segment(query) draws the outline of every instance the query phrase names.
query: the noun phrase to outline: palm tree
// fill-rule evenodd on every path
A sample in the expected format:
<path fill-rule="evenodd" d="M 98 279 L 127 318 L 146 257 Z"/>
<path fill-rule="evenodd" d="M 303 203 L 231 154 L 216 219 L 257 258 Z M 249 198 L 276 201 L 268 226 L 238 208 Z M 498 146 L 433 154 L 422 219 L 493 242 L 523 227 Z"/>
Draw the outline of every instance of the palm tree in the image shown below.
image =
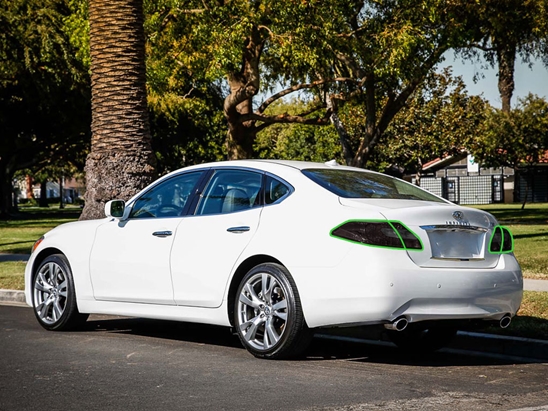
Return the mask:
<path fill-rule="evenodd" d="M 91 151 L 86 160 L 86 183 L 85 206 L 80 219 L 100 218 L 104 216 L 103 209 L 105 201 L 116 198 L 127 199 L 152 181 L 155 176 L 155 157 L 151 147 L 151 140 L 146 95 L 145 60 L 145 41 L 143 23 L 143 0 L 90 0 L 89 5 L 91 62 L 92 114 L 91 130 L 92 134 Z"/>

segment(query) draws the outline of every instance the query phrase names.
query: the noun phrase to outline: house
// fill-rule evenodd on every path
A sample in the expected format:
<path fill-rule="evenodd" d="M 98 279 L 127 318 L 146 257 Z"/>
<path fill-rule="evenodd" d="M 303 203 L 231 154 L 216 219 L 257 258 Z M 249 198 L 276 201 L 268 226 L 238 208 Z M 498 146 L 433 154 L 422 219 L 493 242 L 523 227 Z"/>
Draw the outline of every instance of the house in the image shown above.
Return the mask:
<path fill-rule="evenodd" d="M 453 156 L 449 156 L 442 159 L 438 158 L 423 165 L 420 181 L 421 187 L 452 202 L 463 205 L 472 204 L 511 203 L 519 200 L 519 195 L 516 199 L 514 187 L 515 177 L 514 169 L 505 167 L 495 168 L 485 168 L 474 162 L 473 157 L 464 151 L 463 153 Z"/>

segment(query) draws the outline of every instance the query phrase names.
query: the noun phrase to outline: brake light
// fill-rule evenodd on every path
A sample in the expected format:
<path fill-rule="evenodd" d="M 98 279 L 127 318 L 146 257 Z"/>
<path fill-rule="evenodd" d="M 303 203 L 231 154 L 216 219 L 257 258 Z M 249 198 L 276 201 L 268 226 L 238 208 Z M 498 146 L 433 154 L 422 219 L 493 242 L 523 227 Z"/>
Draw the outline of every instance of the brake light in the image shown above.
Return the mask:
<path fill-rule="evenodd" d="M 413 251 L 422 250 L 423 246 L 420 238 L 401 222 L 397 221 L 375 220 L 359 220 L 357 221 L 348 221 L 338 226 L 331 231 L 331 236 L 353 242 L 371 246 L 409 250 Z"/>
<path fill-rule="evenodd" d="M 490 253 L 495 254 L 502 254 L 509 253 L 513 252 L 514 242 L 513 237 L 509 229 L 503 226 L 495 226 L 490 241 L 489 245 L 489 249 Z"/>

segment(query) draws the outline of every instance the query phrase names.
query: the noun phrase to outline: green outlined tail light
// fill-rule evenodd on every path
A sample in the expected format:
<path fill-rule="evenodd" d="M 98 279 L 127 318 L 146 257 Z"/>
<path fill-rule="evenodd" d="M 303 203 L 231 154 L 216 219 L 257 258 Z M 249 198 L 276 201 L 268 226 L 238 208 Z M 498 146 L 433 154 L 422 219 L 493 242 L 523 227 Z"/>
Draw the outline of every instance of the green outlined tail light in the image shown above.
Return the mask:
<path fill-rule="evenodd" d="M 399 249 L 412 250 L 422 250 L 423 246 L 418 236 L 414 233 L 402 223 L 398 221 L 370 220 L 348 221 L 338 226 L 331 231 L 331 236 L 353 242 L 370 246 Z"/>
<path fill-rule="evenodd" d="M 509 253 L 513 252 L 514 242 L 513 237 L 509 229 L 503 226 L 495 226 L 490 241 L 489 245 L 489 249 L 490 253 L 495 254 L 502 254 Z"/>

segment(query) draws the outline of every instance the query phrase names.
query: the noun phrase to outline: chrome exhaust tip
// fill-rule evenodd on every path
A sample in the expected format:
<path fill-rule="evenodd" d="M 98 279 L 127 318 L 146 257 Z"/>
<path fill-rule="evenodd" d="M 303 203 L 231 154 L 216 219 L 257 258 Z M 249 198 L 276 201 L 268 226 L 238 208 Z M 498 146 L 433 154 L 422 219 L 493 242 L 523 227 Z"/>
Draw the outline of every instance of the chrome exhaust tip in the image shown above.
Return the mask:
<path fill-rule="evenodd" d="M 508 314 L 506 314 L 500 319 L 499 324 L 502 329 L 507 328 L 510 324 L 512 320 L 511 316 Z"/>
<path fill-rule="evenodd" d="M 397 319 L 391 323 L 387 324 L 383 324 L 386 329 L 398 331 L 402 331 L 406 329 L 408 325 L 408 320 L 404 317 L 402 317 Z"/>

